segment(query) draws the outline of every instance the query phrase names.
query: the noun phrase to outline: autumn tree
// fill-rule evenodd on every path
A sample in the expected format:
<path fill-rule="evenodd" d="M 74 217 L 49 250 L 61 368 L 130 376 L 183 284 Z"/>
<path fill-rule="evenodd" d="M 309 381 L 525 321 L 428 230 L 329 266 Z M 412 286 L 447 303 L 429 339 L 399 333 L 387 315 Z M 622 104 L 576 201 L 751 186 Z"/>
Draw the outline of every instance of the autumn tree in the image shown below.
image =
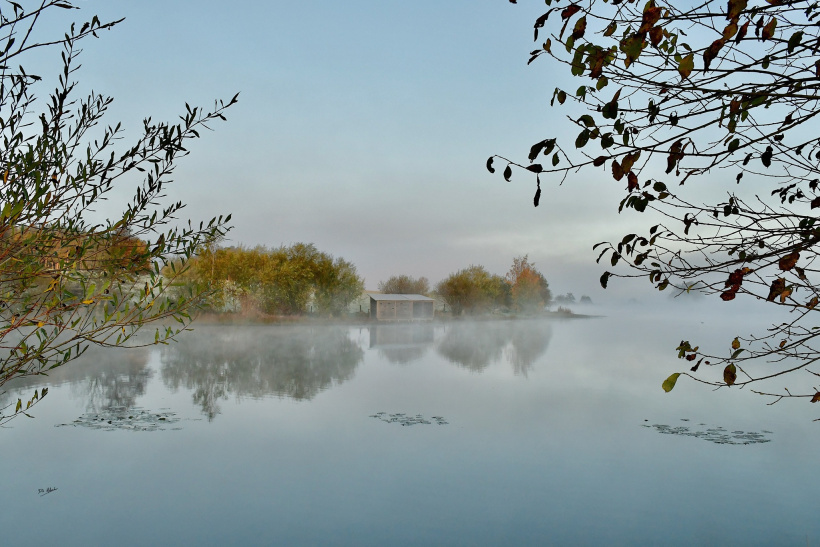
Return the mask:
<path fill-rule="evenodd" d="M 510 286 L 512 304 L 517 310 L 530 312 L 543 309 L 551 300 L 551 293 L 546 278 L 536 269 L 534 264 L 529 262 L 528 255 L 513 258 L 513 263 L 510 270 L 507 274 L 506 279 Z"/>
<path fill-rule="evenodd" d="M 215 288 L 206 306 L 215 311 L 255 310 L 266 314 L 287 315 L 301 315 L 307 310 L 309 302 L 313 301 L 322 315 L 341 315 L 349 304 L 363 292 L 363 282 L 352 263 L 318 250 L 313 244 L 298 243 L 271 249 L 259 245 L 255 248 L 203 246 L 191 261 L 191 267 L 186 277 L 186 283 L 195 288 L 210 287 Z"/>
<path fill-rule="evenodd" d="M 203 222 L 180 224 L 176 217 L 184 203 L 164 203 L 163 198 L 177 161 L 188 153 L 189 143 L 214 122 L 224 118 L 225 110 L 237 100 L 216 103 L 211 111 L 186 105 L 178 123 L 158 122 L 145 118 L 140 135 L 126 144 L 123 126 L 104 122 L 113 98 L 95 93 L 78 98 L 77 81 L 80 43 L 116 26 L 120 21 L 102 22 L 95 16 L 49 38 L 37 24 L 54 12 L 76 9 L 69 0 L 43 0 L 25 6 L 11 1 L 0 7 L 0 176 L 0 386 L 23 376 L 43 374 L 78 357 L 89 345 L 116 346 L 139 344 L 133 337 L 143 326 L 162 320 L 177 320 L 161 323 L 149 343 L 169 341 L 190 322 L 189 312 L 203 296 L 203 292 L 170 295 L 167 288 L 186 267 L 192 252 L 225 233 L 230 216 Z M 50 80 L 26 63 L 42 61 L 49 52 L 61 59 L 61 70 Z M 24 412 L 45 394 L 45 389 L 27 401 L 18 400 L 14 409 L 0 408 L 0 422 Z M 125 184 L 134 184 L 134 193 L 128 204 L 102 203 Z M 111 211 L 103 223 L 89 219 L 92 212 Z M 159 271 L 173 262 L 175 266 L 166 279 Z M 57 85 L 50 94 L 41 88 L 45 83 Z"/>
<path fill-rule="evenodd" d="M 396 276 L 392 276 L 386 281 L 379 282 L 378 286 L 378 290 L 383 293 L 390 294 L 413 294 L 426 295 L 430 293 L 430 289 L 429 280 L 425 277 L 414 278 L 407 275 L 400 275 Z"/>
<path fill-rule="evenodd" d="M 820 228 L 814 209 L 820 206 L 820 140 L 810 126 L 817 115 L 820 84 L 820 6 L 812 1 L 742 0 L 690 2 L 593 0 L 579 4 L 546 0 L 548 8 L 533 24 L 537 46 L 528 62 L 575 76 L 578 86 L 553 89 L 550 104 L 566 113 L 568 122 L 532 145 L 525 163 L 494 155 L 486 165 L 494 172 L 494 162 L 503 161 L 507 181 L 516 167 L 528 172 L 536 186 L 534 205 L 539 206 L 542 182 L 560 182 L 588 173 L 610 178 L 625 187 L 618 211 L 647 216 L 645 229 L 595 246 L 614 268 L 600 277 L 604 289 L 613 277 L 644 277 L 657 290 L 699 291 L 732 305 L 736 299 L 754 299 L 792 312 L 786 321 L 749 338 L 734 338 L 728 332 L 726 348 L 705 348 L 686 340 L 677 349 L 679 357 L 691 361 L 691 369 L 671 376 L 663 385 L 668 392 L 681 374 L 712 386 L 745 386 L 790 373 L 803 372 L 803 390 L 767 393 L 776 397 L 805 397 L 818 402 L 815 364 L 819 359 L 815 313 L 820 297 L 820 273 L 816 265 Z M 560 136 L 570 130 L 574 136 L 567 140 Z"/>

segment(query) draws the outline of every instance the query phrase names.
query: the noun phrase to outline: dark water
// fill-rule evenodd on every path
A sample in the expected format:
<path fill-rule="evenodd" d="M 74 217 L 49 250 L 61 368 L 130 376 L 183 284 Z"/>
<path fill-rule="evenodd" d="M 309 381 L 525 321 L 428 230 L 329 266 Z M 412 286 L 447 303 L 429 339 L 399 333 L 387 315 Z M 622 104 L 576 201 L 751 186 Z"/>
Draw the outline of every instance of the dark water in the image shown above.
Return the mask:
<path fill-rule="evenodd" d="M 517 321 L 365 327 L 200 327 L 171 347 L 92 353 L 41 381 L 18 386 L 24 393 L 49 384 L 49 395 L 36 409 L 34 421 L 22 417 L 0 431 L 0 527 L 3 544 L 52 543 L 63 545 L 183 545 L 272 544 L 291 545 L 451 545 L 820 544 L 815 472 L 820 446 L 820 405 L 785 402 L 766 407 L 767 399 L 734 389 L 714 392 L 681 379 L 672 394 L 659 388 L 666 375 L 684 368 L 672 352 L 684 332 L 717 339 L 718 329 L 682 315 L 662 316 L 633 311 L 604 318 L 569 321 Z"/>

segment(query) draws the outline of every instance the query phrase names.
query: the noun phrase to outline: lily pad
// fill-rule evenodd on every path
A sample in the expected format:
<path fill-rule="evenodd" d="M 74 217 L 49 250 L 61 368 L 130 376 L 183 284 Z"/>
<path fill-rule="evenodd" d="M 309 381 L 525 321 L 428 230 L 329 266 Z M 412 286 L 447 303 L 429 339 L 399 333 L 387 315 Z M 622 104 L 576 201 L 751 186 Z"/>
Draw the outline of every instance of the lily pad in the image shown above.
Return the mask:
<path fill-rule="evenodd" d="M 54 427 L 85 427 L 91 429 L 111 431 L 115 430 L 148 431 L 165 430 L 165 425 L 180 421 L 176 414 L 165 409 L 158 411 L 151 411 L 137 407 L 112 407 L 98 412 L 89 412 L 79 417 L 71 423 L 58 424 Z"/>

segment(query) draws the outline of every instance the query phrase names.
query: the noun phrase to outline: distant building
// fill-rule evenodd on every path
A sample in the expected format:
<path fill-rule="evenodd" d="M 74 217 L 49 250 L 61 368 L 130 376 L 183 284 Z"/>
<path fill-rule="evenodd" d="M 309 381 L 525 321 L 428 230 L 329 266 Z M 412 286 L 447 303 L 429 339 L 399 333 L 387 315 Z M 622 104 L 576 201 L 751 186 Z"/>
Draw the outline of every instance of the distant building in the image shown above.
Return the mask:
<path fill-rule="evenodd" d="M 400 294 L 370 294 L 370 318 L 379 321 L 428 321 L 434 319 L 434 299 L 422 295 Z"/>

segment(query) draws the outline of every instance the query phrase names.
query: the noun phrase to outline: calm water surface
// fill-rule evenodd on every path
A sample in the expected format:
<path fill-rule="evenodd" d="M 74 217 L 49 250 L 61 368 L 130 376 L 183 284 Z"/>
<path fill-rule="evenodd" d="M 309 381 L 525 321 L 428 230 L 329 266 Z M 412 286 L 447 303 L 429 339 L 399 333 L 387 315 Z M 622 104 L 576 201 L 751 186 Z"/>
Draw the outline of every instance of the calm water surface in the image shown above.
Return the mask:
<path fill-rule="evenodd" d="M 21 417 L 0 431 L 0 527 L 4 545 L 32 542 L 66 545 L 256 544 L 310 545 L 449 545 L 820 544 L 816 474 L 820 443 L 820 405 L 786 402 L 766 407 L 766 399 L 737 389 L 714 392 L 682 379 L 670 395 L 659 386 L 671 372 L 685 369 L 672 350 L 685 332 L 705 341 L 726 339 L 727 333 L 684 313 L 662 315 L 629 309 L 602 318 L 566 321 L 523 320 L 420 325 L 199 327 L 176 344 L 163 348 L 92 352 L 47 378 L 19 386 L 22 394 L 48 384 L 49 394 L 31 420 Z"/>

